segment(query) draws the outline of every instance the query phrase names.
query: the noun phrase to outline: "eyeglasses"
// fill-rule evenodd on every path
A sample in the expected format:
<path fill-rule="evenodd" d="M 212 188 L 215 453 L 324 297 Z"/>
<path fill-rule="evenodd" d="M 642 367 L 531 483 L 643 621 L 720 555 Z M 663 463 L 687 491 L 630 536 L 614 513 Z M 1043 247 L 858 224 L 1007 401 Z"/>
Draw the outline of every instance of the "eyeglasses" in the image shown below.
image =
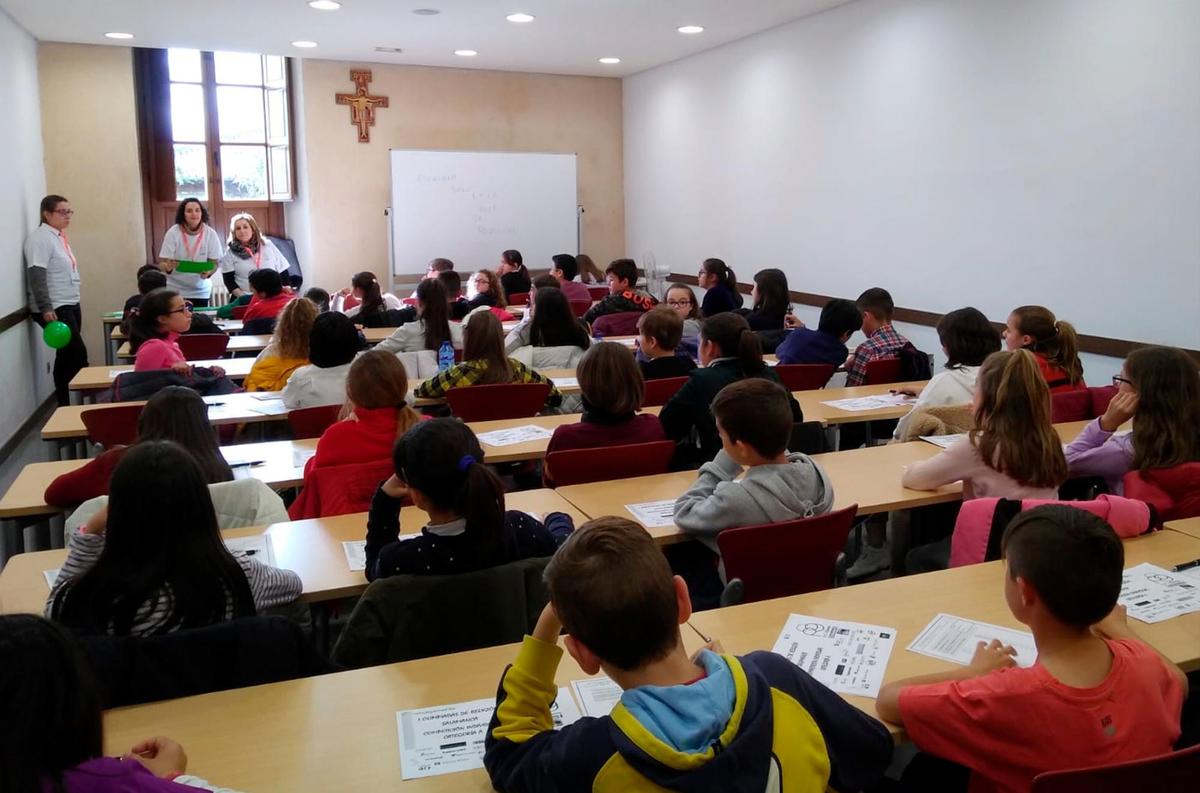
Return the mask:
<path fill-rule="evenodd" d="M 667 302 L 668 306 L 675 308 L 688 307 L 694 304 L 691 300 L 668 300 Z"/>
<path fill-rule="evenodd" d="M 72 209 L 55 209 L 54 213 L 65 217 L 69 217 L 73 215 L 75 211 Z"/>
<path fill-rule="evenodd" d="M 192 313 L 194 309 L 194 305 L 189 301 L 185 301 L 184 305 L 181 307 L 167 312 L 168 314 L 185 313 Z"/>
<path fill-rule="evenodd" d="M 1119 375 L 1114 375 L 1112 378 L 1112 385 L 1119 387 L 1121 383 L 1125 383 L 1130 385 L 1131 387 L 1135 385 L 1133 381 Z"/>

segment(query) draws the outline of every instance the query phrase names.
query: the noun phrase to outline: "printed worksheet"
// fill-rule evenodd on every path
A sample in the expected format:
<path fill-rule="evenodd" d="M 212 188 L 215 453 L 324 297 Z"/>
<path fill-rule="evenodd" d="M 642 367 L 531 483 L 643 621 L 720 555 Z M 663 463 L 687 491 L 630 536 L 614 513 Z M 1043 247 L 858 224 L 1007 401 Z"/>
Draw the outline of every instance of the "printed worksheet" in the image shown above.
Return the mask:
<path fill-rule="evenodd" d="M 945 449 L 958 440 L 966 436 L 965 432 L 956 434 L 938 435 L 918 436 L 922 440 Z"/>
<path fill-rule="evenodd" d="M 579 387 L 579 383 L 577 377 L 552 377 L 551 380 L 556 387 L 560 389 L 574 389 Z"/>
<path fill-rule="evenodd" d="M 365 571 L 366 560 L 365 553 L 366 540 L 360 540 L 358 541 L 343 541 L 342 543 L 348 566 L 351 571 Z"/>
<path fill-rule="evenodd" d="M 552 431 L 536 425 L 524 425 L 508 429 L 479 433 L 477 437 L 481 444 L 497 447 L 508 446 L 536 440 L 548 439 L 554 435 Z"/>
<path fill-rule="evenodd" d="M 270 566 L 277 566 L 269 533 L 234 538 L 224 538 L 226 546 L 235 557 L 247 556 Z"/>
<path fill-rule="evenodd" d="M 1118 602 L 1127 608 L 1128 616 L 1147 623 L 1155 623 L 1200 610 L 1200 584 L 1184 574 L 1176 573 L 1148 563 L 1143 563 L 1124 570 L 1121 591 Z"/>
<path fill-rule="evenodd" d="M 43 575 L 49 588 L 52 590 L 61 570 L 57 568 L 55 569 L 43 570 Z"/>
<path fill-rule="evenodd" d="M 780 635 L 773 648 L 773 652 L 782 655 L 832 690 L 842 693 L 873 697 L 878 695 L 897 632 L 894 628 L 844 621 L 829 620 L 812 616 L 793 614 L 788 618 Z"/>
<path fill-rule="evenodd" d="M 882 395 L 852 398 L 822 402 L 822 404 L 847 411 L 855 412 L 866 411 L 911 404 L 915 403 L 916 398 L 901 394 L 885 394 Z"/>
<path fill-rule="evenodd" d="M 314 457 L 317 450 L 313 449 L 294 449 L 292 453 L 292 464 L 294 468 L 304 468 L 310 458 Z"/>
<path fill-rule="evenodd" d="M 264 400 L 256 404 L 248 405 L 248 410 L 265 415 L 280 415 L 288 413 L 289 410 L 280 398 L 271 400 Z"/>
<path fill-rule="evenodd" d="M 584 716 L 599 717 L 607 716 L 619 701 L 623 691 L 618 685 L 605 675 L 599 675 L 585 679 L 572 681 L 571 685 Z"/>
<path fill-rule="evenodd" d="M 270 391 L 263 391 L 259 392 L 250 392 L 249 396 L 253 399 L 261 401 L 268 401 L 276 399 L 279 399 L 282 392 Z"/>
<path fill-rule="evenodd" d="M 521 510 L 525 514 L 529 516 L 535 520 L 539 522 L 543 522 L 544 518 L 542 514 L 535 512 L 527 510 Z"/>
<path fill-rule="evenodd" d="M 109 379 L 115 379 L 120 375 L 128 372 L 133 371 L 131 367 L 130 368 L 118 369 L 109 369 L 108 374 Z"/>
<path fill-rule="evenodd" d="M 396 714 L 403 779 L 408 780 L 481 768 L 486 731 L 496 704 L 494 697 L 467 702 L 412 710 L 400 711 Z M 579 720 L 581 714 L 568 689 L 562 686 L 551 709 L 555 728 L 560 728 Z"/>
<path fill-rule="evenodd" d="M 624 505 L 626 509 L 639 521 L 648 528 L 669 527 L 674 525 L 674 500 L 658 501 Z"/>
<path fill-rule="evenodd" d="M 1027 632 L 1003 627 L 939 612 L 906 649 L 913 652 L 963 665 L 970 664 L 979 641 L 988 642 L 997 639 L 1017 650 L 1016 662 L 1019 667 L 1031 667 L 1037 658 L 1037 650 L 1032 635 Z"/>

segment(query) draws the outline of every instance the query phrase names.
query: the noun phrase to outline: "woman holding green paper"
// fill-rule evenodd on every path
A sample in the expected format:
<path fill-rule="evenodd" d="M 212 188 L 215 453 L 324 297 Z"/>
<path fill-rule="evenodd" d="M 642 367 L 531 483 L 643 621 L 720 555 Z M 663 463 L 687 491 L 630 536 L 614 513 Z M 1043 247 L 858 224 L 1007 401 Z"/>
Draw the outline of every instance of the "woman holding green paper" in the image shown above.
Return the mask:
<path fill-rule="evenodd" d="M 159 266 L 167 275 L 167 287 L 174 290 L 196 307 L 208 307 L 211 292 L 211 276 L 216 272 L 218 261 L 223 255 L 221 239 L 215 230 L 208 225 L 209 217 L 207 211 L 197 198 L 186 198 L 179 205 L 173 226 L 166 231 L 159 257 Z"/>

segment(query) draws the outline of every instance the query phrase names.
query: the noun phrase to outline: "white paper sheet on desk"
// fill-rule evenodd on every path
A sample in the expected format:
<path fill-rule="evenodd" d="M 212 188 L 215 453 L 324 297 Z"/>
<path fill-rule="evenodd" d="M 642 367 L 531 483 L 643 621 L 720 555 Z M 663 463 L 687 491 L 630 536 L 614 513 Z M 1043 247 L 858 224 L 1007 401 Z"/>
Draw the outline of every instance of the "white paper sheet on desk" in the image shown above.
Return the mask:
<path fill-rule="evenodd" d="M 866 411 L 912 404 L 916 403 L 916 398 L 901 394 L 886 394 L 882 395 L 852 398 L 822 402 L 821 404 L 847 411 L 855 412 Z"/>
<path fill-rule="evenodd" d="M 956 441 L 966 436 L 965 432 L 955 434 L 918 436 L 922 440 L 944 449 L 947 448 Z"/>
<path fill-rule="evenodd" d="M 280 415 L 288 413 L 290 411 L 280 398 L 271 400 L 264 400 L 256 404 L 248 405 L 248 410 L 265 415 Z"/>
<path fill-rule="evenodd" d="M 523 425 L 507 429 L 479 433 L 477 437 L 481 444 L 497 447 L 509 446 L 536 440 L 548 439 L 554 435 L 552 431 L 536 425 Z"/>
<path fill-rule="evenodd" d="M 49 588 L 53 589 L 55 583 L 60 573 L 60 569 L 43 570 L 43 575 Z"/>
<path fill-rule="evenodd" d="M 593 717 L 600 717 L 607 716 L 619 701 L 623 691 L 620 687 L 604 674 L 572 682 L 571 686 L 580 705 L 583 715 Z"/>
<path fill-rule="evenodd" d="M 486 731 L 496 704 L 494 697 L 467 702 L 412 710 L 397 711 L 396 715 L 403 780 L 407 780 L 481 768 Z M 582 716 L 568 689 L 561 686 L 556 702 L 550 707 L 555 729 L 575 722 Z"/>
<path fill-rule="evenodd" d="M 1143 563 L 1124 570 L 1121 591 L 1118 602 L 1126 607 L 1129 616 L 1147 623 L 1155 623 L 1200 610 L 1200 584 L 1186 576 L 1148 563 Z"/>
<path fill-rule="evenodd" d="M 999 640 L 1017 651 L 1016 662 L 1019 667 L 1031 667 L 1037 658 L 1036 646 L 1030 633 L 939 612 L 906 649 L 913 652 L 967 666 L 973 658 L 978 643 Z"/>
<path fill-rule="evenodd" d="M 579 382 L 577 377 L 552 377 L 550 379 L 556 387 L 560 389 L 569 388 L 579 388 Z"/>
<path fill-rule="evenodd" d="M 249 392 L 249 396 L 253 399 L 260 401 L 268 401 L 278 399 L 280 399 L 280 392 L 264 391 L 259 392 Z"/>
<path fill-rule="evenodd" d="M 674 499 L 625 505 L 626 509 L 647 528 L 665 527 L 674 526 Z"/>
<path fill-rule="evenodd" d="M 109 379 L 114 379 L 120 375 L 128 372 L 133 371 L 130 367 L 125 369 L 112 369 L 108 370 L 108 375 Z"/>
<path fill-rule="evenodd" d="M 303 468 L 307 464 L 308 460 L 315 456 L 316 451 L 314 447 L 313 449 L 293 449 L 292 456 L 292 465 L 296 468 Z"/>
<path fill-rule="evenodd" d="M 351 571 L 365 571 L 366 560 L 365 553 L 366 540 L 360 540 L 358 541 L 343 541 L 342 543 L 348 566 Z"/>
<path fill-rule="evenodd" d="M 829 620 L 806 615 L 791 614 L 773 648 L 773 652 L 784 656 L 824 685 L 837 692 L 870 697 L 877 697 L 897 634 L 894 628 L 844 621 Z"/>
<path fill-rule="evenodd" d="M 235 557 L 246 556 L 264 564 L 274 567 L 276 563 L 271 540 L 269 534 L 261 534 L 235 538 L 224 537 L 226 546 Z"/>

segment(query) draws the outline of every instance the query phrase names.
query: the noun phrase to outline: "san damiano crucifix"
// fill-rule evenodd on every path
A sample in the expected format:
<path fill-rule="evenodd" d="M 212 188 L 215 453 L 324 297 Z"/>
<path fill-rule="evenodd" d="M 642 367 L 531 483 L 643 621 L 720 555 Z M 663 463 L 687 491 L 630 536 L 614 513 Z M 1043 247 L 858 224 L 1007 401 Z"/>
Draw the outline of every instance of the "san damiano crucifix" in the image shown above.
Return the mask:
<path fill-rule="evenodd" d="M 366 86 L 372 81 L 372 72 L 368 70 L 351 69 L 350 74 L 350 80 L 356 84 L 356 91 L 352 94 L 336 93 L 336 102 L 340 105 L 349 105 L 351 109 L 351 122 L 358 127 L 358 142 L 370 142 L 370 133 L 369 128 L 375 124 L 375 108 L 388 108 L 388 97 L 370 95 Z"/>

